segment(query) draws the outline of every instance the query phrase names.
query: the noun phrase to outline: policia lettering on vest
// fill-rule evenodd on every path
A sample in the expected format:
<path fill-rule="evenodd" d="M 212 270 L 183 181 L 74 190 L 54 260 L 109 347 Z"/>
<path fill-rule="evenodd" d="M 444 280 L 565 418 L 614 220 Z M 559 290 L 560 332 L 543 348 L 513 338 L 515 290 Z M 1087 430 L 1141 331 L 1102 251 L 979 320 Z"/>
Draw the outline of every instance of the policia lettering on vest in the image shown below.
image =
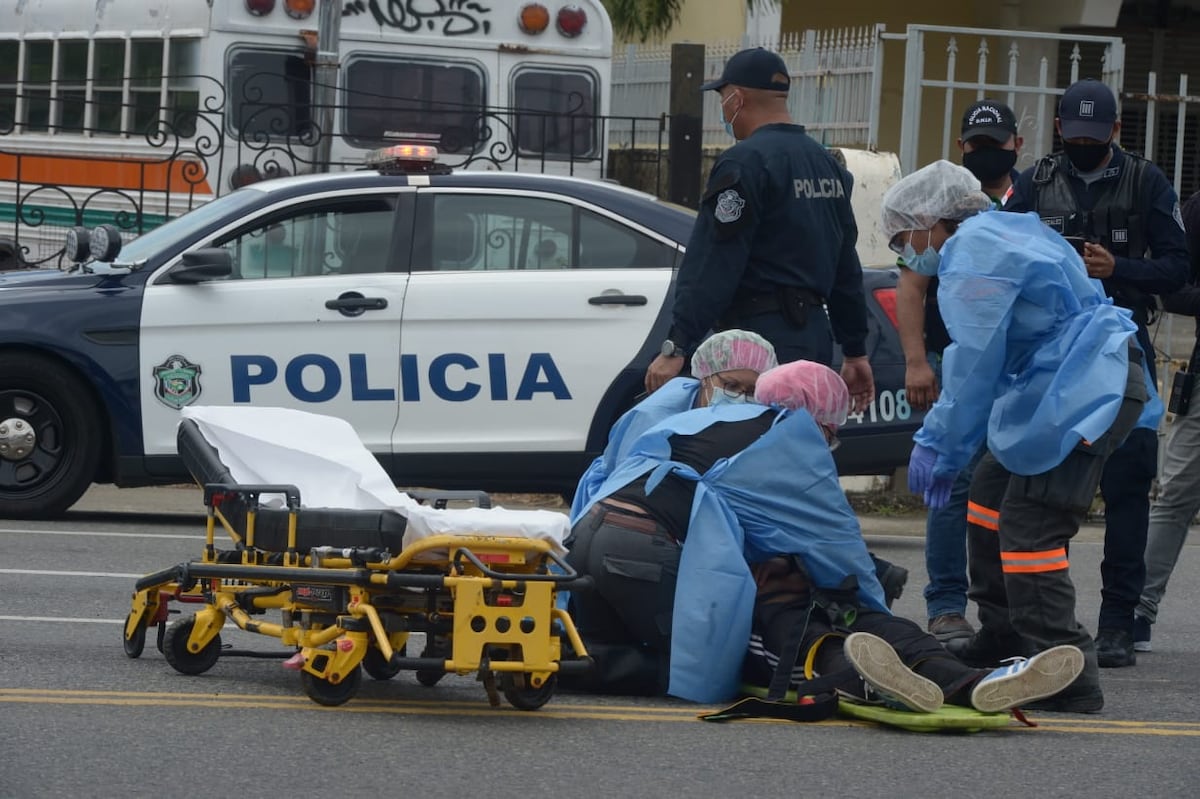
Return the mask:
<path fill-rule="evenodd" d="M 712 330 L 739 328 L 756 332 L 772 344 L 781 363 L 803 359 L 831 365 L 835 339 L 844 355 L 842 373 L 857 408 L 866 408 L 874 397 L 874 382 L 866 355 L 867 317 L 861 266 L 856 253 L 857 229 L 850 203 L 853 177 L 818 143 L 790 119 L 786 103 L 790 80 L 787 67 L 778 54 L 756 47 L 731 56 L 720 78 L 701 86 L 721 93 L 722 116 L 737 143 L 718 158 L 708 182 L 676 284 L 671 332 L 646 374 L 646 390 L 653 391 L 680 373 L 685 359 Z"/>
<path fill-rule="evenodd" d="M 1099 279 L 1115 304 L 1130 309 L 1137 324 L 1136 340 L 1144 354 L 1150 392 L 1157 386 L 1153 346 L 1146 328 L 1156 307 L 1155 295 L 1169 295 L 1183 288 L 1189 274 L 1189 258 L 1177 194 L 1163 173 L 1152 163 L 1123 151 L 1115 142 L 1121 127 L 1115 96 L 1105 84 L 1085 79 L 1068 87 L 1061 100 L 1056 124 L 1063 141 L 1063 150 L 1042 159 L 1019 177 L 1004 210 L 1022 212 L 1035 211 L 1043 222 L 1075 244 L 1091 277 Z M 1154 393 L 1133 430 L 1105 464 L 1099 488 L 1105 503 L 1105 551 L 1101 566 L 1102 598 L 1096 643 L 1100 667 L 1133 666 L 1136 661 L 1132 640 L 1134 612 L 1145 578 L 1144 556 L 1150 507 L 1149 495 L 1157 464 L 1157 429 L 1163 410 L 1161 399 Z"/>

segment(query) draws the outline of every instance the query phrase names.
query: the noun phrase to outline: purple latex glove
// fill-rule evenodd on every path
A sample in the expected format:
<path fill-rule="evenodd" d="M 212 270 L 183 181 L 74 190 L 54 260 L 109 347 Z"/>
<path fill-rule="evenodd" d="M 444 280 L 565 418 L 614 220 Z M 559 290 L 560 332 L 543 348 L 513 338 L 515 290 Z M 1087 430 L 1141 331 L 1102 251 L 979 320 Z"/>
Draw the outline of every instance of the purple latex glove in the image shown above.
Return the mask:
<path fill-rule="evenodd" d="M 933 471 L 939 454 L 930 448 L 917 444 L 912 449 L 908 470 L 908 484 L 911 492 L 923 497 L 934 482 Z"/>
<path fill-rule="evenodd" d="M 943 507 L 948 503 L 953 485 L 956 477 L 952 474 L 951 476 L 934 478 L 932 482 L 924 493 L 924 500 L 926 505 L 931 509 L 939 509 Z"/>

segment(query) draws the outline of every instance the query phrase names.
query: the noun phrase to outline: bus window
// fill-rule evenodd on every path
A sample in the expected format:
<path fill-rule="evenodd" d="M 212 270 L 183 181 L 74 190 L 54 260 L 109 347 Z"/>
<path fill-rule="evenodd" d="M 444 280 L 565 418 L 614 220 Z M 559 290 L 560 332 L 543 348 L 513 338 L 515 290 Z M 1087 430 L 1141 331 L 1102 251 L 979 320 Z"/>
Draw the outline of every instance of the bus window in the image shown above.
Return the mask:
<path fill-rule="evenodd" d="M 485 134 L 482 119 L 485 107 L 484 73 L 472 64 L 359 57 L 352 61 L 346 69 L 346 105 L 345 133 L 348 141 L 357 146 L 371 147 L 401 138 L 429 141 L 442 153 L 461 154 L 473 153 L 482 145 Z"/>
<path fill-rule="evenodd" d="M 522 155 L 535 155 L 556 158 L 576 159 L 585 156 L 596 156 L 598 139 L 597 122 L 598 82 L 593 73 L 561 70 L 523 69 L 514 76 L 513 89 L 517 146 Z"/>
<path fill-rule="evenodd" d="M 58 129 L 64 132 L 81 133 L 85 129 L 88 40 L 71 40 L 63 39 L 58 42 L 58 89 L 57 93 L 58 117 Z"/>
<path fill-rule="evenodd" d="M 36 132 L 45 131 L 49 128 L 50 105 L 50 84 L 54 42 L 50 40 L 32 41 L 26 40 L 25 49 L 23 96 L 25 103 L 24 120 L 18 120 L 18 124 L 23 122 L 25 132 Z"/>
<path fill-rule="evenodd" d="M 125 67 L 126 41 L 119 39 L 96 39 L 94 46 L 94 92 L 95 112 L 94 127 L 97 132 L 119 134 L 122 130 L 123 104 L 123 87 Z"/>
<path fill-rule="evenodd" d="M 14 40 L 0 40 L 0 131 L 9 131 L 16 120 L 17 71 L 20 43 Z"/>
<path fill-rule="evenodd" d="M 239 49 L 231 53 L 227 84 L 227 103 L 232 129 L 245 137 L 257 135 L 305 135 L 310 127 L 312 71 L 302 51 L 267 51 Z"/>

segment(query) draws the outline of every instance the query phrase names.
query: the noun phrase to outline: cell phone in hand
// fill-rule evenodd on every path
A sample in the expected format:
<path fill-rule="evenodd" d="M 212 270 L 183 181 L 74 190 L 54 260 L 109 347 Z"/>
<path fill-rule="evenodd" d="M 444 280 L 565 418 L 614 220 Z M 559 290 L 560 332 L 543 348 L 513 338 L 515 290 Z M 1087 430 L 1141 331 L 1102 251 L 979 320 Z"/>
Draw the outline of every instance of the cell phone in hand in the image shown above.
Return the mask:
<path fill-rule="evenodd" d="M 1072 246 L 1081 257 L 1084 255 L 1085 247 L 1087 241 L 1084 237 L 1078 236 L 1064 236 L 1063 238 Z"/>

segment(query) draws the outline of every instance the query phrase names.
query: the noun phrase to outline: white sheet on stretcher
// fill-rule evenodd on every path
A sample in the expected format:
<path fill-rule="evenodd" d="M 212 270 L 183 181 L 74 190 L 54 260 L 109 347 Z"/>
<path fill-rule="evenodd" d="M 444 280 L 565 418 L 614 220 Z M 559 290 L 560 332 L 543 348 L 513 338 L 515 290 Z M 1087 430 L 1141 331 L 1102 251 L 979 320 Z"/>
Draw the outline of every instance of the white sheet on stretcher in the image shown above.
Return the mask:
<path fill-rule="evenodd" d="M 500 507 L 439 509 L 425 506 L 395 488 L 382 466 L 361 442 L 352 426 L 342 419 L 286 408 L 226 406 L 195 406 L 183 408 L 182 417 L 193 420 L 239 484 L 293 484 L 299 489 L 303 507 L 377 510 L 392 509 L 407 517 L 404 547 L 429 536 L 447 534 L 521 537 L 548 540 L 560 555 L 566 552 L 562 544 L 570 529 L 566 515 L 547 510 L 513 510 Z M 282 504 L 282 496 L 267 499 L 273 506 Z"/>

